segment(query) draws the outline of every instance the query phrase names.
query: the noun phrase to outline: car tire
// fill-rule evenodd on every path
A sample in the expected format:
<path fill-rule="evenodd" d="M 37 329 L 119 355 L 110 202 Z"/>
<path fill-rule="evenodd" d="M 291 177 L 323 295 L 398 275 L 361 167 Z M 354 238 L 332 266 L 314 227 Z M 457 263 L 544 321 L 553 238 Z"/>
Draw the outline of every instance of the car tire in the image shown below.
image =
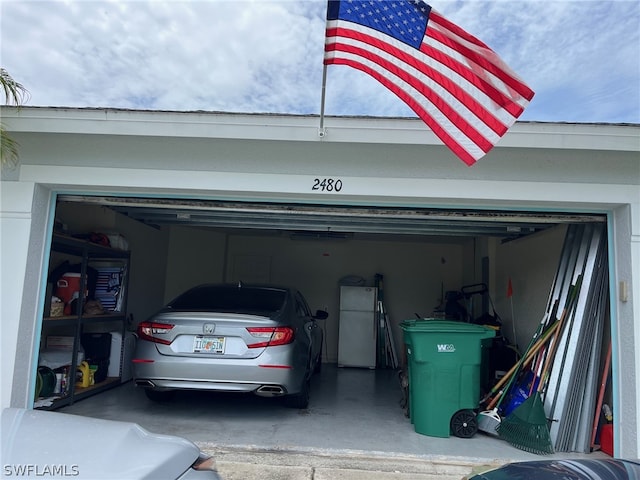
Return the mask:
<path fill-rule="evenodd" d="M 172 400 L 175 394 L 175 391 L 171 390 L 164 391 L 145 388 L 144 390 L 147 398 L 155 402 L 166 402 Z"/>
<path fill-rule="evenodd" d="M 310 378 L 307 377 L 306 376 L 302 386 L 301 391 L 295 394 L 287 395 L 284 399 L 285 403 L 289 408 L 304 409 L 308 408 L 310 397 Z"/>

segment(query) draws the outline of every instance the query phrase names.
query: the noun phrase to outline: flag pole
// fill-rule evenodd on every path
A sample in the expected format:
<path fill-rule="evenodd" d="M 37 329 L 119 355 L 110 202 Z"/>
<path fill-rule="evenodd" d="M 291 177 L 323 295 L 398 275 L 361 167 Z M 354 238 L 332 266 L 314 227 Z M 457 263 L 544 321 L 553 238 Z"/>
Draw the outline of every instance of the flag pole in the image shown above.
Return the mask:
<path fill-rule="evenodd" d="M 326 91 L 327 65 L 324 61 L 324 51 L 323 54 L 323 66 L 321 98 L 320 115 L 320 120 L 318 132 L 318 135 L 321 139 L 325 137 L 326 133 L 324 126 L 324 119 L 325 105 Z M 328 16 L 330 4 L 327 0 L 327 11 L 325 21 L 325 43 L 326 41 L 326 30 L 328 27 Z"/>
<path fill-rule="evenodd" d="M 322 86 L 321 95 L 320 118 L 320 123 L 318 133 L 319 137 L 324 137 L 326 133 L 324 127 L 324 117 L 325 105 L 326 87 L 327 67 L 326 63 L 323 67 Z"/>

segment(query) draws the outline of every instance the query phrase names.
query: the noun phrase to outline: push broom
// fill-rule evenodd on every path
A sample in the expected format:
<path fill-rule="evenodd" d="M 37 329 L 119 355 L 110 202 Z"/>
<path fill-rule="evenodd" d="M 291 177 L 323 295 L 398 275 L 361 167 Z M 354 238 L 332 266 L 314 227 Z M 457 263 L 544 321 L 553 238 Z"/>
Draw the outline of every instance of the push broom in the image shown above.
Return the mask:
<path fill-rule="evenodd" d="M 496 429 L 498 435 L 519 449 L 533 453 L 542 455 L 555 453 L 554 451 L 541 393 L 546 382 L 546 378 L 555 354 L 560 338 L 564 321 L 570 310 L 572 310 L 577 291 L 579 288 L 581 277 L 575 285 L 570 287 L 566 304 L 563 312 L 559 321 L 559 325 L 553 336 L 553 342 L 546 358 L 540 375 L 538 387 L 534 394 L 530 396 L 508 416 L 503 419 Z"/>
<path fill-rule="evenodd" d="M 510 377 L 505 389 L 499 392 L 487 406 L 487 410 L 479 412 L 477 416 L 477 420 L 478 430 L 479 430 L 492 435 L 498 435 L 497 429 L 501 422 L 501 418 L 498 412 L 503 399 L 507 396 L 505 392 L 508 392 L 524 360 L 524 355 L 519 362 L 518 367 Z"/>

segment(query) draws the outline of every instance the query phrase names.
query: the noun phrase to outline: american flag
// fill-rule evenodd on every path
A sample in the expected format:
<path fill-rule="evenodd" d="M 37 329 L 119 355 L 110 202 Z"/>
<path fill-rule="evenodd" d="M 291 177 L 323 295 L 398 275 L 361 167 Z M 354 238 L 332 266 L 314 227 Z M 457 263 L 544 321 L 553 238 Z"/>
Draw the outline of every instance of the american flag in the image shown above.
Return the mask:
<path fill-rule="evenodd" d="M 458 157 L 468 165 L 472 165 L 492 148 L 520 116 L 535 93 L 488 46 L 446 19 L 421 0 L 328 0 L 324 64 L 346 65 L 360 70 L 370 75 L 402 99 Z"/>

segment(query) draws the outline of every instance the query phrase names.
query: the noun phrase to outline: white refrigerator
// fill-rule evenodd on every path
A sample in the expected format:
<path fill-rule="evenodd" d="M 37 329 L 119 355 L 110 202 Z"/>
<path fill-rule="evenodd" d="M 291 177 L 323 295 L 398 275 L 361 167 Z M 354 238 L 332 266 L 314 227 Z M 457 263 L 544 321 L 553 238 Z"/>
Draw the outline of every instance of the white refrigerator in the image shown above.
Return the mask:
<path fill-rule="evenodd" d="M 340 286 L 340 311 L 338 353 L 338 367 L 355 367 L 376 368 L 377 335 L 376 322 L 377 289 L 373 287 L 349 286 Z"/>

